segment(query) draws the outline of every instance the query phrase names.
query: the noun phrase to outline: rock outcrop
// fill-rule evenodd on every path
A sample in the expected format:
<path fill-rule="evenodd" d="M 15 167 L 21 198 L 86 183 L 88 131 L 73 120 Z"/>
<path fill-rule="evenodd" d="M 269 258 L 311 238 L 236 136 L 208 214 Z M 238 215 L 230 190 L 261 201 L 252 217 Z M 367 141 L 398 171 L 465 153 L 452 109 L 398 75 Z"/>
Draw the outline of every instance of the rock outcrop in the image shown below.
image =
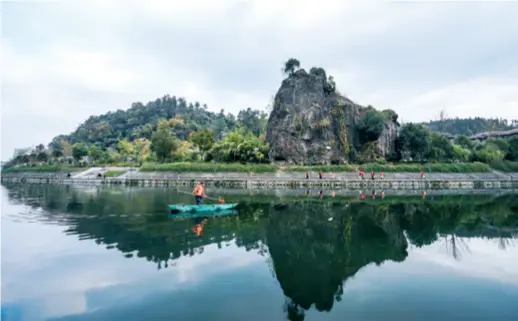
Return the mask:
<path fill-rule="evenodd" d="M 346 160 L 355 159 L 362 147 L 360 143 L 360 137 L 358 129 L 359 122 L 368 108 L 361 106 L 342 96 L 334 90 L 334 83 L 331 87 L 323 69 L 314 67 L 309 74 L 303 69 L 298 70 L 283 81 L 275 97 L 273 108 L 268 121 L 266 138 L 270 145 L 270 160 L 277 162 L 281 161 L 293 164 L 311 163 L 316 164 L 342 163 Z M 394 121 L 387 119 L 384 130 L 377 141 L 373 144 L 376 157 L 386 157 L 394 150 L 395 140 L 398 134 L 399 125 Z"/>

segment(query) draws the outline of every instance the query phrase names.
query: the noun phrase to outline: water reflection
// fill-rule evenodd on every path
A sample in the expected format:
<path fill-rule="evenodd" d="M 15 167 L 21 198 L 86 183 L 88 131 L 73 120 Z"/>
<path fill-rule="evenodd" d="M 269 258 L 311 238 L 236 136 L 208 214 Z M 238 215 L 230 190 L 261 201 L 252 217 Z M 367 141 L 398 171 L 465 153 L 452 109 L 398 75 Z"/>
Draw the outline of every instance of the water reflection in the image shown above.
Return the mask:
<path fill-rule="evenodd" d="M 65 234 L 78 236 L 80 240 L 91 239 L 111 250 L 119 250 L 126 258 L 147 260 L 156 264 L 157 269 L 171 268 L 179 258 L 203 255 L 206 246 L 215 245 L 221 249 L 234 239 L 237 246 L 265 257 L 285 297 L 282 308 L 288 320 L 304 320 L 313 306 L 316 311 L 331 311 L 347 290 L 348 281 L 366 266 L 407 260 L 409 253 L 425 246 L 437 246 L 448 252 L 454 260 L 461 261 L 471 252 L 469 239 L 480 238 L 490 239 L 496 252 L 514 246 L 514 239 L 518 234 L 518 195 L 482 195 L 459 197 L 444 196 L 424 199 L 419 195 L 408 197 L 376 197 L 373 191 L 372 198 L 361 196 L 341 198 L 332 193 L 319 192 L 315 198 L 309 198 L 309 191 L 291 199 L 254 196 L 241 198 L 239 212 L 221 213 L 227 215 L 208 215 L 195 217 L 187 215 L 170 216 L 165 209 L 167 204 L 192 202 L 190 197 L 167 190 L 133 190 L 129 192 L 106 189 L 79 190 L 64 186 L 14 186 L 8 188 L 9 202 L 29 205 L 30 212 L 8 214 L 2 219 L 34 221 L 65 226 Z"/>

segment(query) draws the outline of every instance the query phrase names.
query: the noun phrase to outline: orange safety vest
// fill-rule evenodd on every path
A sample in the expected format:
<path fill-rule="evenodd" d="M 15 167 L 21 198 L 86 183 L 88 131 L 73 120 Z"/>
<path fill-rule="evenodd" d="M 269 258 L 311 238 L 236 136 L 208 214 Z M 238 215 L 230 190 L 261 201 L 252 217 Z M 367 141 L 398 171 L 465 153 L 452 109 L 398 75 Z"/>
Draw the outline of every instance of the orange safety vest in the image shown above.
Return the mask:
<path fill-rule="evenodd" d="M 204 187 L 202 185 L 198 185 L 193 191 L 193 194 L 197 196 L 203 196 L 204 194 Z"/>

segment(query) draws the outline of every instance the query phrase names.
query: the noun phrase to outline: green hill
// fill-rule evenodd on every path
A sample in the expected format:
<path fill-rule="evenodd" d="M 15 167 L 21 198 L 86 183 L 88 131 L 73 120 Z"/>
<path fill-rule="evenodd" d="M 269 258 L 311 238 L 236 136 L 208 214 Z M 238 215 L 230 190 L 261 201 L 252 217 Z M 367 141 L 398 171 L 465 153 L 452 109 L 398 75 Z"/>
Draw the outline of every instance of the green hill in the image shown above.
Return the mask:
<path fill-rule="evenodd" d="M 223 109 L 219 114 L 207 110 L 207 106 L 199 103 L 187 102 L 185 99 L 167 95 L 161 98 L 149 102 L 145 105 L 139 102 L 133 103 L 130 109 L 111 112 L 97 116 L 91 116 L 73 132 L 67 135 L 60 135 L 54 138 L 49 145 L 49 148 L 59 148 L 60 141 L 65 140 L 72 144 L 77 143 L 94 144 L 102 148 L 116 147 L 119 141 L 123 139 L 133 140 L 140 138 L 150 139 L 160 120 L 166 120 L 177 117 L 174 133 L 178 139 L 184 140 L 188 138 L 189 133 L 202 129 L 212 129 L 216 137 L 221 137 L 224 133 L 234 130 L 238 124 L 235 116 L 231 114 L 225 114 Z M 241 114 L 242 118 L 246 115 Z"/>
<path fill-rule="evenodd" d="M 451 119 L 437 120 L 421 123 L 428 127 L 431 131 L 451 134 L 452 135 L 463 135 L 470 136 L 479 133 L 489 131 L 501 131 L 518 128 L 518 120 L 509 121 L 506 119 L 474 117 L 476 118 L 457 118 Z"/>

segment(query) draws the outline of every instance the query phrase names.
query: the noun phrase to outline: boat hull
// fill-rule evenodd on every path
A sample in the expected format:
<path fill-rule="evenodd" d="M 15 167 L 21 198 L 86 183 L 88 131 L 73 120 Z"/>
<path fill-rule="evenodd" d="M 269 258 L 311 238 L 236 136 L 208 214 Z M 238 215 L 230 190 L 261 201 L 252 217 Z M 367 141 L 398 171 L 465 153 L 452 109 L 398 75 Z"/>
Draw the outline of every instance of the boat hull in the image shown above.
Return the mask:
<path fill-rule="evenodd" d="M 234 209 L 228 209 L 230 210 L 225 210 L 209 212 L 194 212 L 196 213 L 188 212 L 173 212 L 168 215 L 170 218 L 179 219 L 189 219 L 201 217 L 207 218 L 214 217 L 226 216 L 237 215 L 238 211 Z"/>
<path fill-rule="evenodd" d="M 170 212 L 184 212 L 188 213 L 209 212 L 215 212 L 234 209 L 239 204 L 235 203 L 231 203 L 227 204 L 217 204 L 185 205 L 168 205 Z"/>

